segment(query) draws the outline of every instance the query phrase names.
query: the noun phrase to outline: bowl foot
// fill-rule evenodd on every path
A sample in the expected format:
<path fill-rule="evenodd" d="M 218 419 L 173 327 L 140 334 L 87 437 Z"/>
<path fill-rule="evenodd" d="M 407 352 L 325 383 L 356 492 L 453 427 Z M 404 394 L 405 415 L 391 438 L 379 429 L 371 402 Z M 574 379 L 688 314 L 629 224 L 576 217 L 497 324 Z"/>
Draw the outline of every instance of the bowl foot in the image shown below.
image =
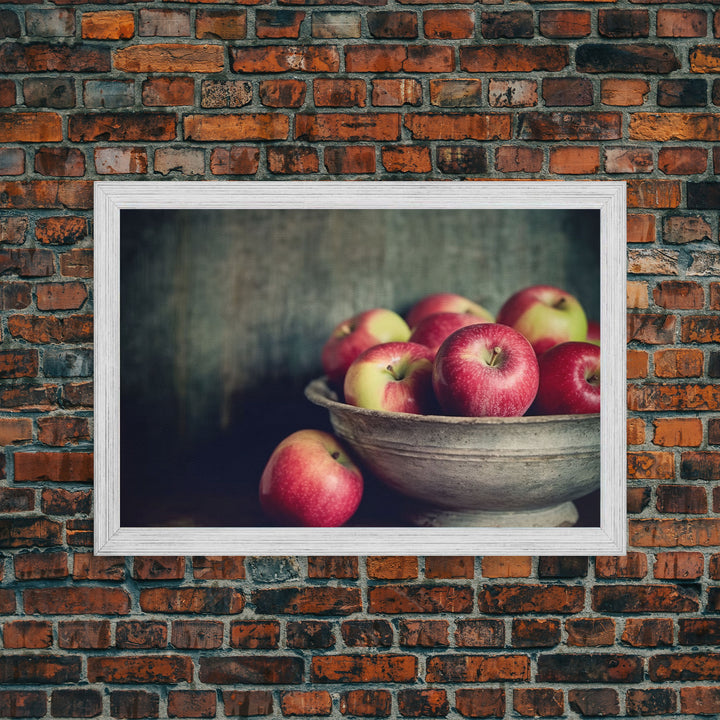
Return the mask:
<path fill-rule="evenodd" d="M 422 527 L 569 527 L 576 525 L 579 516 L 575 505 L 570 501 L 555 506 L 533 510 L 512 512 L 467 510 L 461 511 L 418 505 L 407 506 L 406 517 L 412 525 Z"/>

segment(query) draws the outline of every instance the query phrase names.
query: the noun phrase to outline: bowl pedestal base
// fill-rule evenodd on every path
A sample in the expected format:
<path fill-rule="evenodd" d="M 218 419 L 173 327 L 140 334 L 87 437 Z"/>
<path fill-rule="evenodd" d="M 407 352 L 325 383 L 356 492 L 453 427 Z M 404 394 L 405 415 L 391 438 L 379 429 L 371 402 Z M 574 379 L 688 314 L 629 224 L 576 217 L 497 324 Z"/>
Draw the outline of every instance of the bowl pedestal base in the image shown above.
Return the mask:
<path fill-rule="evenodd" d="M 554 506 L 539 509 L 512 512 L 468 510 L 460 511 L 412 503 L 406 506 L 404 515 L 412 525 L 420 527 L 510 527 L 514 528 L 527 527 L 573 527 L 580 516 L 573 502 L 565 502 Z"/>

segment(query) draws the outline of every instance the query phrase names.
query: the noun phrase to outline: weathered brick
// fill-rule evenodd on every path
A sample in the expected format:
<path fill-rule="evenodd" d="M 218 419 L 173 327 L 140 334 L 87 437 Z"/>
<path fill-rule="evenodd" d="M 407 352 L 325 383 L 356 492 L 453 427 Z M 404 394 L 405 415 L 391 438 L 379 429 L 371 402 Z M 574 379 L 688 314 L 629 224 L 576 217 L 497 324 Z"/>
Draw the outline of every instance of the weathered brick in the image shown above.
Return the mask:
<path fill-rule="evenodd" d="M 399 640 L 400 645 L 404 647 L 428 647 L 449 646 L 449 641 L 448 633 L 449 631 L 449 623 L 445 620 L 419 620 L 401 619 L 399 626 L 400 635 Z"/>
<path fill-rule="evenodd" d="M 640 445 L 645 443 L 645 421 L 641 418 L 627 418 L 627 439 L 628 445 Z"/>
<path fill-rule="evenodd" d="M 27 235 L 28 225 L 28 220 L 27 216 L 12 216 L 8 215 L 0 218 L 0 243 L 7 244 L 19 245 L 24 243 Z M 19 289 L 19 284 L 4 284 L 3 288 L 10 288 L 14 285 Z M 3 307 L 3 309 L 13 309 L 9 307 Z"/>
<path fill-rule="evenodd" d="M 131 11 L 123 10 L 108 10 L 104 11 L 83 12 L 81 20 L 81 33 L 83 38 L 99 40 L 122 40 L 132 38 L 135 32 L 135 17 Z"/>
<path fill-rule="evenodd" d="M 184 72 L 210 73 L 224 71 L 224 58 L 222 46 L 218 45 L 174 44 L 164 43 L 158 44 L 128 45 L 115 50 L 113 54 L 113 60 L 115 68 L 122 71 L 139 73 Z"/>
<path fill-rule="evenodd" d="M 9 42 L 0 46 L 0 72 L 14 73 L 23 72 L 63 72 L 67 73 L 82 72 L 96 72 L 105 73 L 111 70 L 110 51 L 106 48 L 97 48 L 88 44 L 76 43 L 71 45 L 43 43 L 31 43 L 25 44 Z"/>
<path fill-rule="evenodd" d="M 511 134 L 510 116 L 497 114 L 481 114 L 475 113 L 461 114 L 417 113 L 410 113 L 405 116 L 404 124 L 416 140 L 476 140 L 509 139 Z"/>
<path fill-rule="evenodd" d="M 698 552 L 663 552 L 656 555 L 654 567 L 654 578 L 659 579 L 686 580 L 696 580 L 702 576 L 704 567 L 704 560 L 702 554 Z"/>
<path fill-rule="evenodd" d="M 389 717 L 391 710 L 391 706 L 392 700 L 390 692 L 386 690 L 352 690 L 343 692 L 340 698 L 340 709 L 343 714 L 354 716 L 369 717 Z"/>
<path fill-rule="evenodd" d="M 47 711 L 47 699 L 45 691 L 16 690 L 0 690 L 0 714 L 4 717 L 41 717 L 45 715 Z"/>
<path fill-rule="evenodd" d="M 294 46 L 274 45 L 237 48 L 230 48 L 230 58 L 231 68 L 234 72 L 247 73 L 317 72 L 338 72 L 340 65 L 340 58 L 337 47 L 328 45 Z"/>
<path fill-rule="evenodd" d="M 694 182 L 686 184 L 687 194 L 687 204 L 688 208 L 707 209 L 716 209 L 720 208 L 720 183 L 716 182 Z"/>
<path fill-rule="evenodd" d="M 86 107 L 95 108 L 112 108 L 130 107 L 134 105 L 134 83 L 130 81 L 85 80 L 83 84 L 83 99 Z"/>
<path fill-rule="evenodd" d="M 324 153 L 324 163 L 328 172 L 332 174 L 359 174 L 374 173 L 376 168 L 375 148 L 369 145 L 365 146 L 352 145 L 354 146 L 340 146 L 326 147 Z"/>
<path fill-rule="evenodd" d="M 411 105 L 419 105 L 422 100 L 422 86 L 418 80 L 409 78 L 372 78 L 372 87 L 371 101 L 374 106 L 389 107 L 399 107 L 406 104 Z M 434 81 L 431 79 L 431 88 Z"/>
<path fill-rule="evenodd" d="M 636 689 L 628 690 L 626 697 L 626 706 L 629 713 L 633 715 L 651 715 L 672 713 L 676 706 L 677 701 L 676 696 L 676 690 L 669 688 L 651 688 L 647 689 Z"/>
<path fill-rule="evenodd" d="M 657 102 L 660 107 L 704 107 L 707 103 L 707 85 L 705 79 L 667 79 L 659 81 L 658 85 Z"/>
<path fill-rule="evenodd" d="M 538 578 L 578 578 L 587 576 L 588 568 L 588 558 L 583 556 L 546 556 L 539 559 L 538 566 Z"/>
<path fill-rule="evenodd" d="M 290 587 L 254 590 L 252 594 L 252 598 L 257 614 L 316 614 L 347 615 L 360 610 L 360 596 L 358 588 L 329 587 L 314 586 L 305 588 L 299 587 Z"/>
<path fill-rule="evenodd" d="M 425 577 L 429 579 L 472 579 L 474 576 L 474 556 L 427 556 L 425 559 Z"/>
<path fill-rule="evenodd" d="M 568 691 L 568 703 L 570 708 L 584 717 L 587 716 L 596 716 L 601 717 L 619 715 L 620 711 L 618 694 L 616 690 L 608 688 L 579 689 L 575 688 Z"/>
<path fill-rule="evenodd" d="M 174 172 L 177 172 L 183 175 L 203 175 L 205 171 L 205 154 L 203 150 L 198 149 L 169 148 L 165 147 L 156 149 L 154 157 L 154 171 L 163 175 L 167 175 Z"/>
<path fill-rule="evenodd" d="M 387 585 L 368 589 L 368 608 L 371 613 L 402 613 L 409 612 L 414 613 L 433 612 L 469 612 L 472 607 L 472 591 L 469 587 L 441 586 Z"/>
<path fill-rule="evenodd" d="M 497 614 L 530 613 L 542 613 L 546 612 L 563 613 L 571 613 L 578 612 L 583 606 L 585 595 L 584 587 L 576 586 L 525 584 L 504 584 L 502 585 L 484 585 L 479 589 L 478 605 L 481 612 Z"/>
<path fill-rule="evenodd" d="M 186 587 L 181 588 L 161 588 L 143 589 L 140 593 L 140 607 L 146 612 L 179 613 L 228 614 L 234 614 L 240 612 L 244 605 L 244 599 L 242 594 L 229 587 Z"/>
<path fill-rule="evenodd" d="M 656 376 L 664 378 L 689 377 L 700 377 L 703 373 L 704 357 L 702 351 L 697 349 L 670 349 L 657 351 L 653 354 L 653 358 Z"/>
<path fill-rule="evenodd" d="M 717 544 L 720 540 L 720 525 L 715 518 L 661 519 L 650 518 L 630 521 L 629 529 L 629 538 L 630 544 L 636 547 L 676 547 L 709 546 Z"/>
<path fill-rule="evenodd" d="M 488 102 L 491 107 L 528 107 L 536 105 L 538 101 L 537 82 L 530 80 L 502 80 L 490 79 L 488 82 Z M 480 90 L 480 81 L 478 81 L 477 93 L 479 96 Z"/>
<path fill-rule="evenodd" d="M 668 647 L 673 645 L 673 621 L 665 618 L 628 618 L 625 622 L 623 633 L 621 638 L 622 642 L 633 647 Z"/>
<path fill-rule="evenodd" d="M 610 38 L 631 38 L 648 37 L 650 24 L 648 10 L 634 10 L 600 9 L 598 13 L 598 30 L 600 35 Z"/>
<path fill-rule="evenodd" d="M 304 81 L 292 79 L 278 79 L 274 80 L 264 80 L 259 83 L 259 97 L 262 104 L 268 107 L 299 107 L 304 103 L 307 88 Z"/>
<path fill-rule="evenodd" d="M 171 106 L 194 105 L 194 80 L 190 77 L 161 77 L 148 78 L 142 82 L 142 103 L 146 106 L 155 106 L 162 107 Z"/>
<path fill-rule="evenodd" d="M 10 9 L 4 9 L 0 11 L 0 37 L 4 39 L 11 38 L 19 38 L 21 34 L 21 30 L 20 21 L 17 13 Z"/>
<path fill-rule="evenodd" d="M 289 119 L 285 115 L 273 113 L 265 113 L 251 114 L 239 115 L 201 115 L 195 114 L 184 116 L 184 135 L 186 139 L 200 141 L 231 141 L 276 140 L 287 138 L 289 129 Z"/>
<path fill-rule="evenodd" d="M 560 622 L 555 619 L 545 619 L 513 619 L 512 624 L 512 646 L 519 648 L 546 647 L 552 647 L 558 645 L 561 639 L 561 629 Z"/>
<path fill-rule="evenodd" d="M 4 623 L 2 631 L 3 644 L 5 648 L 13 649 L 24 648 L 48 648 L 52 646 L 53 640 L 52 624 L 47 621 L 25 620 L 15 620 Z"/>
<path fill-rule="evenodd" d="M 459 688 L 455 694 L 457 711 L 465 717 L 494 717 L 501 718 L 505 717 L 506 705 L 505 690 L 501 688 Z"/>
<path fill-rule="evenodd" d="M 80 177 L 84 175 L 85 171 L 85 157 L 82 151 L 76 148 L 52 148 L 47 147 L 38 149 L 35 155 L 35 171 L 42 175 L 54 177 Z"/>
<path fill-rule="evenodd" d="M 334 646 L 335 642 L 335 635 L 329 622 L 322 621 L 289 621 L 286 626 L 287 646 L 292 648 L 307 649 L 329 648 Z"/>
<path fill-rule="evenodd" d="M 532 558 L 525 556 L 489 556 L 482 559 L 482 576 L 486 578 L 517 577 L 528 577 L 532 569 Z"/>
<path fill-rule="evenodd" d="M 679 148 L 664 147 L 660 149 L 658 156 L 658 168 L 664 173 L 670 175 L 687 175 L 704 173 L 707 168 L 708 157 L 706 150 L 701 148 Z"/>
<path fill-rule="evenodd" d="M 160 683 L 171 684 L 192 680 L 193 663 L 190 658 L 178 655 L 144 655 L 140 656 L 126 655 L 115 655 L 113 656 L 96 656 L 88 657 L 87 664 L 88 682 L 93 683 Z"/>
<path fill-rule="evenodd" d="M 325 39 L 330 38 L 359 38 L 361 35 L 361 17 L 359 13 L 353 12 L 334 11 L 332 12 L 313 12 L 311 31 L 312 37 Z"/>
<path fill-rule="evenodd" d="M 457 145 L 458 146 L 439 146 L 436 153 L 438 169 L 443 173 L 464 175 L 481 174 L 487 172 L 487 159 L 485 149 L 481 147 Z"/>
<path fill-rule="evenodd" d="M 210 170 L 215 175 L 240 175 L 253 174 L 257 172 L 259 165 L 259 149 L 256 147 L 235 146 L 230 148 L 217 148 L 212 151 L 210 159 Z"/>
<path fill-rule="evenodd" d="M 345 644 L 349 647 L 389 647 L 393 641 L 393 629 L 389 622 L 385 620 L 355 620 L 343 622 L 341 626 L 341 633 Z"/>
<path fill-rule="evenodd" d="M 621 137 L 621 114 L 612 112 L 574 112 L 529 112 L 519 114 L 519 120 L 518 137 L 526 140 L 571 140 L 584 141 L 618 139 Z"/>
<path fill-rule="evenodd" d="M 324 113 L 320 114 L 300 114 L 296 116 L 295 125 L 295 136 L 297 140 L 318 141 L 330 140 L 341 141 L 391 141 L 398 140 L 400 136 L 400 118 L 398 114 L 392 113 L 366 113 L 359 115 L 340 113 Z"/>
<path fill-rule="evenodd" d="M 720 658 L 715 654 L 703 652 L 695 653 L 677 653 L 673 655 L 664 654 L 651 657 L 648 664 L 649 678 L 655 682 L 662 682 L 676 680 L 690 681 L 695 680 L 705 680 L 709 681 L 716 680 L 720 677 Z"/>
<path fill-rule="evenodd" d="M 716 714 L 720 713 L 720 690 L 717 686 L 713 687 L 697 686 L 699 687 L 684 687 L 680 688 L 680 707 L 682 712 L 688 715 L 695 715 Z"/>
<path fill-rule="evenodd" d="M 593 92 L 592 83 L 588 80 L 584 78 L 546 78 L 543 82 L 543 98 L 547 107 L 560 106 L 588 106 L 593 104 Z"/>
<path fill-rule="evenodd" d="M 99 588 L 80 586 L 35 588 L 23 590 L 25 612 L 29 614 L 59 614 L 64 615 L 73 614 L 124 615 L 130 611 L 130 598 L 127 592 L 121 588 Z"/>
<path fill-rule="evenodd" d="M 562 690 L 547 688 L 515 688 L 513 692 L 513 708 L 519 715 L 529 717 L 558 717 L 564 715 L 564 699 Z"/>
<path fill-rule="evenodd" d="M 593 174 L 598 171 L 600 164 L 600 156 L 598 147 L 556 147 L 550 149 L 550 158 L 549 167 L 551 173 L 576 175 L 581 174 Z"/>
<path fill-rule="evenodd" d="M 262 656 L 236 655 L 234 656 L 202 656 L 199 661 L 199 678 L 201 682 L 221 685 L 250 683 L 255 684 L 296 684 L 302 681 L 303 675 L 303 658 L 287 656 Z M 327 659 L 332 656 L 326 656 L 322 658 L 315 657 L 314 660 Z"/>
<path fill-rule="evenodd" d="M 171 644 L 178 649 L 218 649 L 223 643 L 223 624 L 218 621 L 177 621 L 172 622 L 171 639 Z"/>
<path fill-rule="evenodd" d="M 6 654 L 0 657 L 0 683 L 16 683 L 20 680 L 24 684 L 58 684 L 80 682 L 81 660 L 80 656 L 39 654 L 27 655 Z"/>
<path fill-rule="evenodd" d="M 673 113 L 662 112 L 654 113 L 638 112 L 631 115 L 628 131 L 630 139 L 643 140 L 653 140 L 662 142 L 674 140 L 703 140 L 710 141 L 720 133 L 720 118 L 715 115 L 704 113 L 672 112 Z"/>
<path fill-rule="evenodd" d="M 19 112 L 15 113 L 0 113 L 0 142 L 56 142 L 62 140 L 61 118 L 56 112 Z"/>
<path fill-rule="evenodd" d="M 141 37 L 189 37 L 191 27 L 189 11 L 184 10 L 160 8 L 140 8 L 139 13 L 137 33 Z"/>
<path fill-rule="evenodd" d="M 191 718 L 214 718 L 216 715 L 216 693 L 212 691 L 202 690 L 171 690 L 168 694 L 168 717 Z"/>
<path fill-rule="evenodd" d="M 277 648 L 279 643 L 280 631 L 280 623 L 276 621 L 265 621 L 261 622 L 247 621 L 238 621 L 232 623 L 230 629 L 230 645 L 234 647 L 250 649 L 264 649 Z M 222 626 L 220 626 L 219 641 L 222 642 Z"/>
<path fill-rule="evenodd" d="M 397 11 L 393 12 L 381 11 L 371 11 L 366 14 L 366 19 L 370 35 L 375 38 L 390 39 L 413 39 L 418 37 L 418 19 L 416 13 L 408 11 Z"/>
<path fill-rule="evenodd" d="M 707 14 L 704 9 L 692 10 L 683 10 L 664 8 L 659 8 L 657 15 L 657 37 L 704 37 L 707 33 Z"/>
<path fill-rule="evenodd" d="M 25 209 L 31 207 L 37 209 L 82 209 L 86 210 L 92 208 L 92 181 L 86 180 L 30 180 L 28 181 L 10 181 L 0 182 L 0 207 L 7 209 Z"/>
<path fill-rule="evenodd" d="M 578 683 L 637 683 L 641 681 L 643 674 L 643 658 L 634 655 L 617 653 L 557 653 L 540 655 L 538 659 L 537 680 L 543 682 Z"/>
<path fill-rule="evenodd" d="M 465 619 L 457 621 L 455 636 L 455 642 L 458 647 L 503 647 L 505 640 L 504 624 L 501 620 L 489 619 Z"/>
<path fill-rule="evenodd" d="M 583 10 L 542 10 L 539 14 L 539 28 L 542 35 L 549 38 L 558 39 L 587 37 L 591 32 L 591 13 Z"/>
<path fill-rule="evenodd" d="M 653 344 L 670 344 L 674 342 L 676 323 L 676 317 L 672 315 L 653 313 L 630 313 L 627 317 L 627 340 Z"/>
<path fill-rule="evenodd" d="M 136 720 L 140 718 L 155 718 L 159 717 L 159 695 L 154 692 L 150 692 L 139 690 L 114 690 L 109 692 L 110 700 L 110 710 L 113 718 L 119 718 Z"/>
<path fill-rule="evenodd" d="M 103 706 L 102 693 L 94 689 L 81 689 L 57 689 L 52 692 L 51 701 L 51 712 L 56 717 L 94 717 L 101 714 Z"/>
<path fill-rule="evenodd" d="M 611 73 L 615 72 L 630 73 L 654 73 L 665 74 L 679 69 L 680 63 L 672 47 L 667 45 L 633 45 L 588 43 L 578 46 L 576 53 L 576 67 L 579 72 L 596 73 Z"/>
<path fill-rule="evenodd" d="M 273 712 L 273 696 L 270 691 L 254 690 L 243 690 L 239 691 L 223 691 L 222 696 L 226 714 L 230 716 L 238 715 L 243 716 L 268 715 Z"/>
<path fill-rule="evenodd" d="M 35 495 L 33 490 L 25 488 L 0 488 L 0 512 L 8 514 L 17 512 L 19 513 L 33 511 L 35 504 Z"/>
<path fill-rule="evenodd" d="M 666 243 L 675 244 L 684 244 L 690 242 L 710 242 L 712 233 L 711 226 L 705 218 L 698 216 L 672 216 L 665 218 L 663 226 L 663 239 Z M 688 283 L 689 286 L 698 285 L 695 283 Z M 702 290 L 700 287 L 700 294 L 702 298 Z M 682 287 L 681 283 L 675 284 Z"/>
<path fill-rule="evenodd" d="M 403 689 L 398 692 L 398 705 L 400 713 L 403 717 L 445 717 L 449 711 L 449 703 L 447 697 L 447 692 L 443 689 L 434 689 Z"/>
<path fill-rule="evenodd" d="M 96 170 L 99 174 L 145 174 L 148 168 L 147 151 L 141 147 L 95 147 L 94 152 L 94 162 Z"/>
<path fill-rule="evenodd" d="M 483 37 L 490 39 L 509 38 L 532 38 L 534 33 L 532 11 L 521 10 L 519 11 L 500 12 L 482 11 L 481 16 L 481 30 Z"/>
<path fill-rule="evenodd" d="M 558 71 L 566 67 L 569 61 L 567 48 L 560 45 L 545 45 L 533 46 L 516 44 L 498 45 L 487 44 L 482 46 L 461 46 L 460 51 L 460 63 L 461 69 L 467 72 L 521 72 L 544 71 Z"/>
<path fill-rule="evenodd" d="M 201 107 L 208 108 L 239 107 L 249 104 L 252 100 L 252 87 L 249 82 L 240 80 L 203 80 L 201 84 Z"/>
<path fill-rule="evenodd" d="M 611 173 L 646 173 L 651 172 L 654 166 L 652 150 L 642 148 L 615 147 L 604 148 L 604 164 L 606 172 Z M 628 219 L 635 217 L 649 217 L 647 216 L 636 216 L 630 215 Z M 654 228 L 654 218 L 649 216 L 653 221 Z M 629 236 L 627 241 L 631 241 Z"/>
<path fill-rule="evenodd" d="M 432 39 L 461 39 L 473 37 L 475 26 L 474 13 L 468 10 L 425 10 L 423 14 L 423 28 L 425 37 Z"/>
<path fill-rule="evenodd" d="M 388 172 L 395 173 L 417 173 L 430 172 L 432 169 L 432 164 L 430 152 L 430 148 L 426 147 L 421 147 L 397 145 L 398 146 L 387 146 L 382 148 L 382 162 L 384 167 Z"/>
<path fill-rule="evenodd" d="M 543 161 L 543 151 L 538 148 L 533 148 L 522 146 L 511 146 L 505 145 L 496 149 L 495 160 L 495 166 L 497 170 L 504 173 L 517 172 L 537 173 L 542 169 Z"/>
<path fill-rule="evenodd" d="M 316 107 L 364 107 L 366 103 L 366 88 L 365 81 L 361 79 L 350 79 L 318 78 L 313 81 L 313 99 Z"/>
<path fill-rule="evenodd" d="M 174 114 L 164 113 L 80 113 L 70 117 L 68 125 L 68 138 L 74 142 L 90 142 L 98 140 L 116 142 L 144 140 L 160 141 L 165 140 L 174 140 L 176 136 L 176 118 Z"/>
<path fill-rule="evenodd" d="M 702 443 L 703 433 L 702 421 L 698 418 L 683 418 L 660 418 L 653 420 L 654 431 L 653 440 L 653 444 L 665 447 L 682 446 L 698 446 Z"/>
<path fill-rule="evenodd" d="M 23 149 L 19 148 L 0 148 L 0 175 L 15 176 L 24 174 L 25 169 L 25 153 Z"/>
<path fill-rule="evenodd" d="M 644 103 L 647 95 L 650 91 L 650 84 L 646 80 L 632 79 L 601 79 L 601 95 L 602 103 L 606 105 L 626 107 L 639 106 Z"/>
<path fill-rule="evenodd" d="M 482 104 L 482 81 L 478 79 L 431 79 L 429 83 L 431 104 L 442 107 L 470 107 Z M 414 97 L 421 98 L 419 87 Z"/>
<path fill-rule="evenodd" d="M 304 11 L 299 11 L 281 10 L 277 11 L 263 10 L 257 10 L 255 14 L 255 24 L 256 34 L 258 38 L 298 38 L 300 34 L 301 26 L 306 14 Z"/>
<path fill-rule="evenodd" d="M 530 662 L 529 657 L 520 654 L 498 655 L 481 655 L 445 654 L 427 657 L 426 681 L 430 683 L 467 683 L 528 680 L 530 676 Z"/>

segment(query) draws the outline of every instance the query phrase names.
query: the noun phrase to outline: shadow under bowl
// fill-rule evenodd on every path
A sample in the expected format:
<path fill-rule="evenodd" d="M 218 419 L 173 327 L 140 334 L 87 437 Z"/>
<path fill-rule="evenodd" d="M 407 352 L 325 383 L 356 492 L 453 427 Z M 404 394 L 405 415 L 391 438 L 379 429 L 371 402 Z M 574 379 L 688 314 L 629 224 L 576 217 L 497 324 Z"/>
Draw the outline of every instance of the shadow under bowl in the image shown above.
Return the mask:
<path fill-rule="evenodd" d="M 382 482 L 411 500 L 406 513 L 409 523 L 420 526 L 495 527 L 545 527 L 574 525 L 579 515 L 572 501 L 597 489 L 600 484 L 600 414 L 476 418 L 433 415 L 418 415 L 365 409 L 342 403 L 323 377 L 309 383 L 304 394 L 313 403 L 326 408 L 335 434 L 350 447 L 361 464 Z"/>

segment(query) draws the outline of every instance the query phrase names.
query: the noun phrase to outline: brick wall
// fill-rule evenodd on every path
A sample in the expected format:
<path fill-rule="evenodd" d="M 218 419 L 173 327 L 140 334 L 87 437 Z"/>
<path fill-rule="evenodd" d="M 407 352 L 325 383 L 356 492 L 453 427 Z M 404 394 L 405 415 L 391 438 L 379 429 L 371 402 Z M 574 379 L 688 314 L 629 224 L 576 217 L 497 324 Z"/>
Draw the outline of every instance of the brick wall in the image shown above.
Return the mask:
<path fill-rule="evenodd" d="M 551 717 L 715 715 L 720 712 L 720 660 L 713 646 L 720 638 L 720 351 L 718 230 L 720 147 L 720 6 L 711 2 L 427 2 L 420 0 L 290 0 L 215 2 L 17 0 L 0 8 L 0 296 L 2 347 L 0 354 L 0 581 L 0 717 L 232 717 L 236 716 Z M 94 558 L 91 552 L 92 412 L 92 180 L 107 177 L 174 179 L 321 179 L 608 178 L 628 180 L 628 404 L 629 552 L 627 557 L 567 558 Z"/>

